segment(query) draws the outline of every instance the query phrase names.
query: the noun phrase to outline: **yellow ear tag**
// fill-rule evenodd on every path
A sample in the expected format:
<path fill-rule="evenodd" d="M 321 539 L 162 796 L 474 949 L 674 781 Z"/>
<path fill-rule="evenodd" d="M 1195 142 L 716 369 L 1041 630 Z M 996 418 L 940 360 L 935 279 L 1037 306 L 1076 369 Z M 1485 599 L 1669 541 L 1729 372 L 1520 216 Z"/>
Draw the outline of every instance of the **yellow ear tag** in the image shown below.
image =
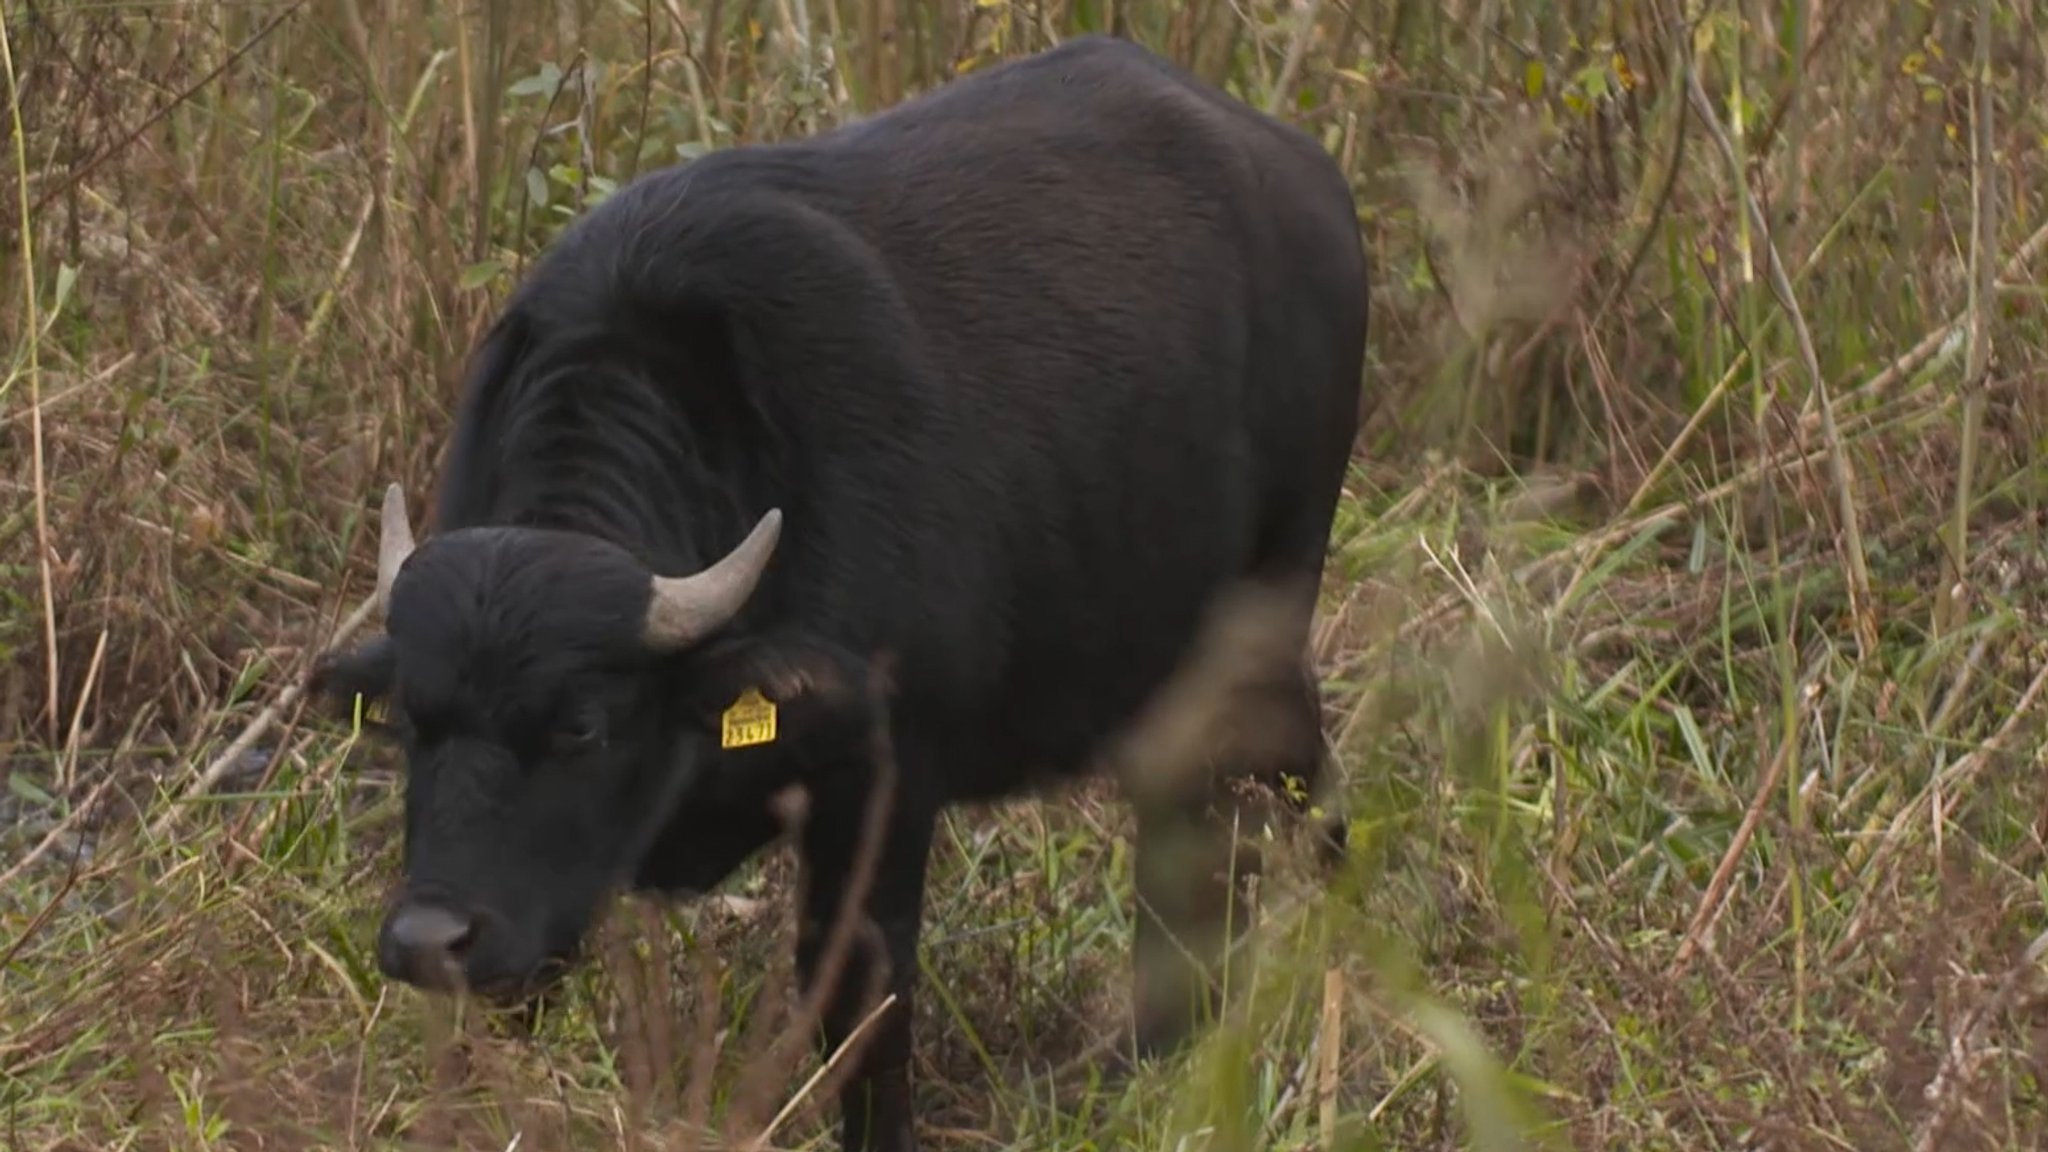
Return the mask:
<path fill-rule="evenodd" d="M 775 705 L 763 697 L 758 689 L 748 688 L 722 715 L 721 747 L 727 749 L 770 743 L 777 738 L 777 710 Z"/>

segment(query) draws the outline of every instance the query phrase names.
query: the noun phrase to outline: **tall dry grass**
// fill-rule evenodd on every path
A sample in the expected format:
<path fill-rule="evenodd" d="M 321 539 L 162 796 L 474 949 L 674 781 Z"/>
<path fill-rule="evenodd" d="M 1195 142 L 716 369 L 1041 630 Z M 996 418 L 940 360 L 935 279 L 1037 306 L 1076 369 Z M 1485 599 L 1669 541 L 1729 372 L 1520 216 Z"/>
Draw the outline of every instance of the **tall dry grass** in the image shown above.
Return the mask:
<path fill-rule="evenodd" d="M 1828 0 L 1243 0 L 1213 5 L 1152 0 L 696 0 L 418 5 L 362 0 L 7 0 L 7 193 L 0 197 L 0 738 L 5 744 L 0 927 L 0 1133 L 24 1148 L 431 1142 L 452 1132 L 530 1147 L 675 1139 L 676 1116 L 737 1123 L 800 1100 L 777 1139 L 824 1130 L 807 1068 L 748 1064 L 779 1019 L 785 865 L 770 859 L 729 903 L 647 917 L 688 955 L 667 965 L 625 936 L 530 1045 L 485 1035 L 418 1053 L 445 1025 L 376 979 L 364 951 L 392 835 L 389 759 L 301 707 L 294 678 L 369 591 L 375 493 L 430 485 L 461 357 L 498 297 L 564 222 L 636 173 L 701 151 L 829 128 L 1001 57 L 1112 26 L 1317 133 L 1354 180 L 1375 268 L 1368 421 L 1338 528 L 1322 640 L 1333 742 L 1350 770 L 1356 873 L 1328 899 L 1281 879 L 1251 1000 L 1190 1062 L 1115 1084 L 1096 1075 L 1117 1006 L 1130 917 L 1120 810 L 1099 795 L 958 815 L 938 849 L 919 1066 L 932 1143 L 945 1147 L 1384 1146 L 2026 1148 L 2044 1134 L 2040 979 L 2048 800 L 2040 765 L 2044 196 L 2046 21 L 2031 3 L 1865 4 Z"/>

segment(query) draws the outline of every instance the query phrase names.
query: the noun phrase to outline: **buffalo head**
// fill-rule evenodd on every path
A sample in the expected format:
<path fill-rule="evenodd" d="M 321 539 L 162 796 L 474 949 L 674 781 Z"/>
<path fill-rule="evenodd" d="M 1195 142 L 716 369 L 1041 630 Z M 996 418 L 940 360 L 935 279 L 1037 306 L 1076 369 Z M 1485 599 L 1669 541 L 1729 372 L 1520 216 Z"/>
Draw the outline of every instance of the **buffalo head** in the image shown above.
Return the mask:
<path fill-rule="evenodd" d="M 515 1001 L 536 993 L 572 961 L 602 898 L 639 872 L 657 835 L 673 825 L 680 797 L 696 788 L 719 739 L 715 695 L 730 686 L 705 682 L 704 642 L 734 620 L 756 588 L 779 540 L 781 513 L 770 509 L 731 552 L 692 576 L 661 577 L 626 549 L 590 535 L 531 527 L 467 527 L 416 544 L 399 488 L 391 486 L 383 503 L 377 587 L 387 635 L 325 665 L 322 688 L 384 699 L 407 762 L 402 882 L 380 928 L 377 952 L 386 975 L 429 989 L 467 988 L 491 1000 Z M 764 838 L 750 822 L 711 816 L 694 833 L 693 868 L 731 868 Z"/>

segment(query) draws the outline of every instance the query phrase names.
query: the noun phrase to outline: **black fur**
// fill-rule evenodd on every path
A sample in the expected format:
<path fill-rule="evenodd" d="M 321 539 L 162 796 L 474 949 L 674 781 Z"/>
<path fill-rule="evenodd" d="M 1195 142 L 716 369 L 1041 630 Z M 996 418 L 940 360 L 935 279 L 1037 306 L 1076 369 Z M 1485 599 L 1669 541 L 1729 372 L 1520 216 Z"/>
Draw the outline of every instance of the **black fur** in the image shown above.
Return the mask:
<path fill-rule="evenodd" d="M 925 859 L 938 811 L 1082 772 L 1180 660 L 1214 594 L 1243 577 L 1316 581 L 1357 420 L 1367 308 L 1365 266 L 1349 188 L 1318 145 L 1123 41 L 1091 38 L 967 77 L 876 117 L 803 142 L 731 150 L 637 179 L 573 225 L 520 286 L 474 356 L 429 534 L 397 581 L 386 639 L 326 666 L 332 690 L 390 695 L 408 747 L 405 889 L 480 918 L 463 956 L 471 985 L 511 996 L 530 991 L 544 967 L 568 962 L 609 884 L 706 890 L 779 833 L 768 799 L 793 782 L 811 797 L 798 843 L 808 879 L 798 961 L 809 982 L 854 855 L 872 769 L 865 677 L 876 654 L 893 659 L 889 725 L 900 772 L 876 885 L 863 906 L 885 947 L 856 952 L 825 1013 L 825 1041 L 836 1044 L 865 1013 L 864 983 L 879 962 L 901 1003 L 879 1023 L 842 1098 L 847 1147 L 913 1149 L 907 1065 Z M 728 552 L 769 507 L 786 514 L 781 542 L 753 599 L 725 632 L 681 656 L 651 657 L 634 641 L 651 573 L 689 574 Z M 721 753 L 717 713 L 751 684 L 782 702 L 781 740 Z M 1315 777 L 1321 743 L 1304 735 L 1288 763 L 1239 766 Z M 1182 1023 L 1141 1004 L 1141 1045 L 1172 1044 Z M 1285 690 L 1306 733 L 1316 726 L 1315 688 L 1306 675 Z"/>

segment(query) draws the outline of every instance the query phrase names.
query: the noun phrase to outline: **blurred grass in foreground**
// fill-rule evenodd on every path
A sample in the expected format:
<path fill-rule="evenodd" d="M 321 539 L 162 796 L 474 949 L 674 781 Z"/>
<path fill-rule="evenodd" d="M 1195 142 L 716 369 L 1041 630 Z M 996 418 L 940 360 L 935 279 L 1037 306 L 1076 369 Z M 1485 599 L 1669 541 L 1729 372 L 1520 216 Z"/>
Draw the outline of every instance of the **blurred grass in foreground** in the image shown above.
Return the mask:
<path fill-rule="evenodd" d="M 695 1122 L 746 1133 L 777 1119 L 775 1146 L 814 1141 L 832 1118 L 806 1045 L 788 1062 L 760 1056 L 786 1010 L 788 864 L 771 857 L 723 901 L 625 916 L 533 1045 L 460 1021 L 378 981 L 367 953 L 396 825 L 390 759 L 278 695 L 370 588 L 374 495 L 390 478 L 423 489 L 446 427 L 456 366 L 498 296 L 565 221 L 635 173 L 700 151 L 827 128 L 987 62 L 1111 25 L 1316 132 L 1353 177 L 1375 264 L 1369 424 L 1337 531 L 1322 646 L 1332 739 L 1348 769 L 1355 858 L 1327 900 L 1295 869 L 1269 867 L 1251 996 L 1186 1063 L 1113 1084 L 1097 1070 L 1123 1016 L 1130 918 L 1124 811 L 1108 792 L 955 814 L 936 849 L 918 1063 L 934 1148 L 1507 1148 L 2034 1148 L 2047 1133 L 2048 1028 L 2037 946 L 2048 898 L 2048 776 L 2041 769 L 2043 214 L 2047 29 L 2037 5 L 1606 0 L 1003 3 L 803 0 L 450 5 L 7 1 L 8 180 L 0 208 L 0 599 L 0 1074 L 0 1129 L 10 1147 L 686 1147 Z"/>

